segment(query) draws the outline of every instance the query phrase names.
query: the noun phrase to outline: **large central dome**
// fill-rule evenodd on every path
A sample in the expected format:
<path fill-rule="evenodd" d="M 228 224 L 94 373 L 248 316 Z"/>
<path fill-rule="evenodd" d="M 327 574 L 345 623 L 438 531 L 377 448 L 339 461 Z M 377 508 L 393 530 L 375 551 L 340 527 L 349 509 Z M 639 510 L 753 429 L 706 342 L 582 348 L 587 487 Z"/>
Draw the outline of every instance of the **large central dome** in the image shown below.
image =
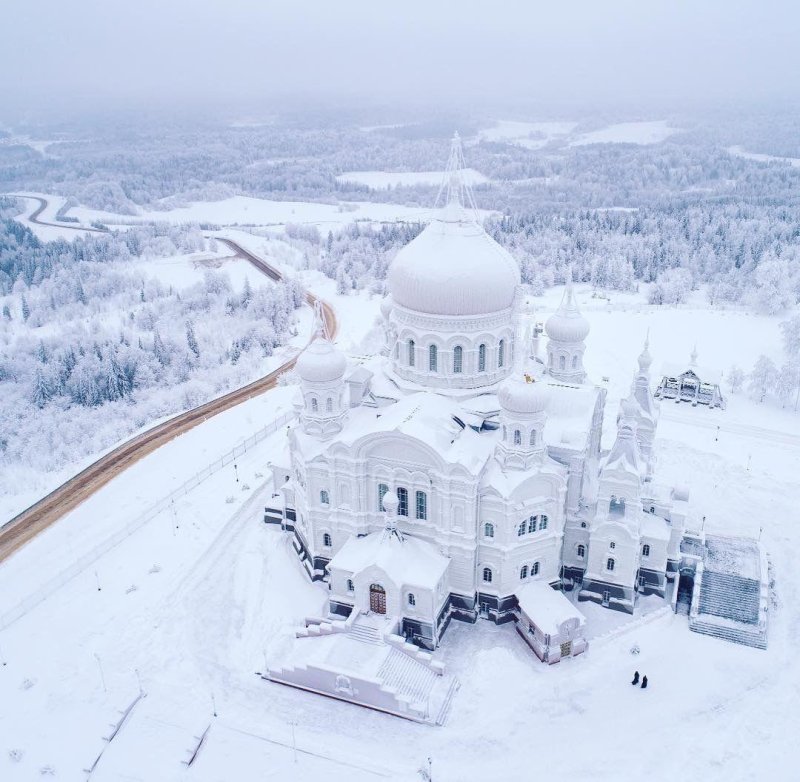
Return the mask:
<path fill-rule="evenodd" d="M 511 308 L 520 279 L 519 268 L 513 257 L 486 233 L 457 200 L 451 200 L 435 217 L 421 233 L 397 254 L 389 269 L 389 284 L 394 304 L 425 314 L 451 316 L 471 316 L 488 314 Z"/>

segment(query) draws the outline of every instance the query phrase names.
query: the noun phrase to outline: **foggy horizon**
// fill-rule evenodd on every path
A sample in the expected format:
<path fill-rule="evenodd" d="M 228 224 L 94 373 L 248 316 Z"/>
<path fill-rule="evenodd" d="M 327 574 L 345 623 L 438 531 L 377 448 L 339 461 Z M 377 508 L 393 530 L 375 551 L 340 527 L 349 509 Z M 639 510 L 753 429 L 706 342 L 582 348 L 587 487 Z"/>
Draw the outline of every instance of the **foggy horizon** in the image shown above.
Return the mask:
<path fill-rule="evenodd" d="M 11 114 L 74 113 L 127 109 L 192 110 L 234 113 L 269 110 L 270 106 L 388 108 L 396 104 L 464 111 L 512 105 L 553 114 L 619 108 L 630 110 L 733 107 L 795 104 L 800 95 L 795 75 L 800 71 L 800 53 L 794 44 L 800 13 L 796 7 L 781 7 L 781 15 L 764 13 L 752 3 L 712 1 L 699 8 L 689 3 L 575 2 L 560 7 L 508 2 L 487 9 L 476 3 L 426 5 L 415 0 L 398 8 L 377 8 L 365 2 L 254 5 L 246 0 L 200 4 L 177 0 L 165 8 L 150 0 L 129 6 L 89 0 L 78 7 L 45 0 L 35 5 L 17 4 L 4 10 L 8 38 L 0 54 L 0 68 L 15 75 L 0 87 L 0 101 Z"/>

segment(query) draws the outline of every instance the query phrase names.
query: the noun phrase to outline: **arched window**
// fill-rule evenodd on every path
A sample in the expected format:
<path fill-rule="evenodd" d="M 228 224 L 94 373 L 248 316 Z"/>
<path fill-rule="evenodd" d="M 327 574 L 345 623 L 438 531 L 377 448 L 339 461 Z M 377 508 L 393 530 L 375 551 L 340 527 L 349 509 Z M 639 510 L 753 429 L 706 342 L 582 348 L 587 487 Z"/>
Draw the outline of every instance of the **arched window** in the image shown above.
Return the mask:
<path fill-rule="evenodd" d="M 486 370 L 486 345 L 482 343 L 479 347 L 478 358 L 478 371 L 482 372 Z"/>
<path fill-rule="evenodd" d="M 501 368 L 504 366 L 505 352 L 505 340 L 501 339 L 498 346 L 498 367 Z"/>
<path fill-rule="evenodd" d="M 566 366 L 566 359 L 564 355 L 561 355 L 559 359 L 559 366 L 561 370 L 565 370 Z"/>
<path fill-rule="evenodd" d="M 326 532 L 323 536 L 323 546 L 327 547 L 331 547 L 332 545 L 332 539 L 330 534 Z"/>
<path fill-rule="evenodd" d="M 493 524 L 488 522 L 484 524 L 484 536 L 488 538 L 494 538 L 495 529 Z"/>
<path fill-rule="evenodd" d="M 352 580 L 353 579 L 347 579 L 347 591 L 350 592 L 354 592 L 354 584 Z"/>
<path fill-rule="evenodd" d="M 577 355 L 573 355 L 571 365 L 573 370 L 577 368 Z"/>
<path fill-rule="evenodd" d="M 532 577 L 538 575 L 540 567 L 539 561 L 535 562 L 531 565 L 530 574 Z"/>
<path fill-rule="evenodd" d="M 521 581 L 522 580 L 526 579 L 528 576 L 528 567 L 527 565 L 523 565 L 520 571 L 519 577 Z"/>
<path fill-rule="evenodd" d="M 326 412 L 330 412 L 329 413 L 333 411 L 333 402 L 332 398 L 328 397 L 326 401 Z"/>
<path fill-rule="evenodd" d="M 421 491 L 416 491 L 416 519 L 427 520 L 427 496 L 425 492 Z"/>
<path fill-rule="evenodd" d="M 514 444 L 517 445 L 521 445 L 521 431 L 517 428 L 514 432 Z"/>
<path fill-rule="evenodd" d="M 609 546 L 610 549 L 615 549 L 616 544 L 614 541 L 610 541 Z"/>
<path fill-rule="evenodd" d="M 529 518 L 528 523 L 528 533 L 532 533 L 536 531 L 538 516 L 534 515 Z"/>
<path fill-rule="evenodd" d="M 383 508 L 383 501 L 384 495 L 389 491 L 388 485 L 384 483 L 380 483 L 378 486 L 378 512 L 382 512 L 386 509 Z"/>
<path fill-rule="evenodd" d="M 493 578 L 492 570 L 488 567 L 483 568 L 483 581 L 486 583 L 491 583 Z"/>
<path fill-rule="evenodd" d="M 536 444 L 536 430 L 532 430 L 530 433 L 530 446 L 535 448 Z"/>
<path fill-rule="evenodd" d="M 587 528 L 587 526 L 586 522 L 581 522 L 581 528 Z"/>
<path fill-rule="evenodd" d="M 398 515 L 404 516 L 408 516 L 409 511 L 408 504 L 408 490 L 403 487 L 398 487 L 396 491 L 399 502 L 398 509 Z"/>
<path fill-rule="evenodd" d="M 548 516 L 544 514 L 540 516 L 539 529 L 540 531 L 543 530 L 547 529 L 548 523 Z"/>
<path fill-rule="evenodd" d="M 524 519 L 520 524 L 518 528 L 518 536 L 522 536 L 525 534 L 526 526 L 526 522 Z"/>
<path fill-rule="evenodd" d="M 606 566 L 608 571 L 613 571 L 615 566 L 615 561 L 612 557 L 607 559 L 607 564 Z"/>
<path fill-rule="evenodd" d="M 312 412 L 317 412 L 318 410 L 318 402 L 316 398 L 312 396 L 311 402 L 311 406 Z"/>
<path fill-rule="evenodd" d="M 585 557 L 585 547 L 582 543 L 577 546 L 577 555 L 580 559 Z"/>
<path fill-rule="evenodd" d="M 455 346 L 453 353 L 453 373 L 462 373 L 463 369 L 463 348 L 460 346 Z"/>
<path fill-rule="evenodd" d="M 414 593 L 409 593 L 407 597 L 407 601 L 409 606 L 415 606 L 416 602 Z"/>
<path fill-rule="evenodd" d="M 408 340 L 408 363 L 411 367 L 415 366 L 415 344 L 414 340 Z"/>
<path fill-rule="evenodd" d="M 438 372 L 438 355 L 437 346 L 433 344 L 429 346 L 429 370 L 433 372 Z"/>
<path fill-rule="evenodd" d="M 320 503 L 324 505 L 328 505 L 329 503 L 329 492 L 326 490 L 321 490 L 320 493 Z"/>
<path fill-rule="evenodd" d="M 647 558 L 650 554 L 650 545 L 645 543 L 642 547 L 642 556 Z"/>

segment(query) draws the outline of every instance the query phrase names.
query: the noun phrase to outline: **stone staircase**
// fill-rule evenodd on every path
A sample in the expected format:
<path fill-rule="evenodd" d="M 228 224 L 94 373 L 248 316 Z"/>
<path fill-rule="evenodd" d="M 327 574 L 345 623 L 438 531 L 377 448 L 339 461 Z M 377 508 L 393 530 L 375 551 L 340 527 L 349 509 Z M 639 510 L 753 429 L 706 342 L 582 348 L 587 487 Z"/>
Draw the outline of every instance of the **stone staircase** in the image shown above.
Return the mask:
<path fill-rule="evenodd" d="M 718 617 L 713 623 L 703 619 L 702 614 L 695 618 L 690 620 L 690 629 L 695 632 L 711 636 L 727 641 L 761 649 L 767 649 L 767 638 L 766 627 L 758 624 L 749 626 L 738 622 L 728 622 Z"/>
<path fill-rule="evenodd" d="M 438 677 L 437 673 L 398 649 L 393 648 L 390 652 L 378 671 L 377 675 L 383 686 L 392 688 L 400 695 L 407 697 L 411 703 L 422 706 L 428 703 L 429 696 Z"/>
<path fill-rule="evenodd" d="M 703 575 L 699 603 L 699 612 L 751 624 L 757 624 L 759 619 L 759 611 L 761 586 L 759 581 L 739 577 L 735 575 L 710 571 L 706 570 Z"/>
<path fill-rule="evenodd" d="M 381 645 L 385 642 L 382 637 L 382 633 L 375 627 L 356 621 L 350 627 L 348 631 L 348 635 L 353 638 L 362 642 L 377 645 Z"/>

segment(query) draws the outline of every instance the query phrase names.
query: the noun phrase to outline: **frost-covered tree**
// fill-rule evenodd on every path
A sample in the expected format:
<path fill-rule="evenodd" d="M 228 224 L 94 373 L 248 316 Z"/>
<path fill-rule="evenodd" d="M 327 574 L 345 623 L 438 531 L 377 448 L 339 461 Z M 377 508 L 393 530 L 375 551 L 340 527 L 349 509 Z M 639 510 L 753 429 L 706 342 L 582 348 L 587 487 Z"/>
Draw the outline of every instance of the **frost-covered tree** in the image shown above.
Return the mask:
<path fill-rule="evenodd" d="M 753 277 L 753 290 L 750 296 L 751 300 L 758 310 L 767 314 L 775 314 L 784 310 L 796 303 L 795 279 L 788 261 L 782 258 L 774 258 L 769 260 L 762 261 L 756 268 Z"/>
<path fill-rule="evenodd" d="M 793 402 L 796 411 L 800 400 L 800 363 L 794 362 L 790 362 L 782 365 L 777 379 L 776 388 L 777 394 L 784 407 Z"/>
<path fill-rule="evenodd" d="M 727 378 L 728 384 L 732 393 L 737 393 L 741 390 L 745 380 L 745 372 L 737 365 L 733 365 L 728 373 Z"/>
<path fill-rule="evenodd" d="M 791 359 L 800 359 L 800 315 L 796 315 L 791 318 L 781 323 L 780 326 L 782 332 L 783 346 L 785 352 Z"/>
<path fill-rule="evenodd" d="M 749 391 L 752 396 L 763 402 L 767 395 L 769 390 L 775 386 L 777 382 L 779 373 L 773 361 L 767 355 L 760 355 L 749 376 Z"/>
<path fill-rule="evenodd" d="M 187 345 L 196 358 L 200 358 L 200 351 L 195 334 L 193 323 L 190 321 L 186 321 L 186 333 Z"/>

